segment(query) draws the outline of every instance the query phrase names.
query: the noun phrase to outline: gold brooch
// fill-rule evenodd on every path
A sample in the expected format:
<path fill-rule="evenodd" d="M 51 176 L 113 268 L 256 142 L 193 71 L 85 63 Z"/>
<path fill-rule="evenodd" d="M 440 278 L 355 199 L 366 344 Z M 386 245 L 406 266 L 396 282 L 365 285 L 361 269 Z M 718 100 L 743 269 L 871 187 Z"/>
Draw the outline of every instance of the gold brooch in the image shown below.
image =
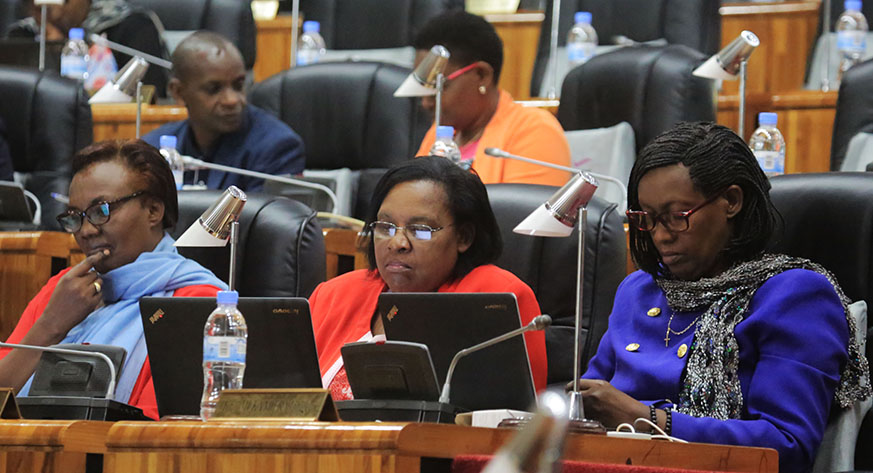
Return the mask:
<path fill-rule="evenodd" d="M 661 309 L 657 307 L 653 307 L 647 311 L 647 315 L 650 317 L 655 317 L 661 314 Z"/>
<path fill-rule="evenodd" d="M 630 343 L 625 347 L 626 351 L 633 352 L 637 351 L 639 349 L 640 345 L 637 343 Z"/>
<path fill-rule="evenodd" d="M 677 353 L 678 358 L 683 358 L 687 352 L 687 345 L 685 344 L 681 344 L 678 348 Z"/>

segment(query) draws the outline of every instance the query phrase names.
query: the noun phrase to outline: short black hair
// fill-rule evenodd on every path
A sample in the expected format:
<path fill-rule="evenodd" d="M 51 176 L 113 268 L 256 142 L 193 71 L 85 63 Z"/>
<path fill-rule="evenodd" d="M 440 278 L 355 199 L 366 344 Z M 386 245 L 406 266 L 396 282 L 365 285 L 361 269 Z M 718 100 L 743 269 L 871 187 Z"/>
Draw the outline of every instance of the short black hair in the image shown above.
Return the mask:
<path fill-rule="evenodd" d="M 643 148 L 631 171 L 628 188 L 628 209 L 639 209 L 638 186 L 644 175 L 654 169 L 666 166 L 681 164 L 687 168 L 695 190 L 709 198 L 733 185 L 738 185 L 743 191 L 743 207 L 734 218 L 733 233 L 723 252 L 726 262 L 730 265 L 756 257 L 766 250 L 777 227 L 779 215 L 769 196 L 770 183 L 747 144 L 729 128 L 709 122 L 681 123 L 657 137 Z M 631 226 L 629 230 L 629 244 L 632 257 L 639 268 L 655 276 L 669 276 L 669 272 L 662 264 L 649 232 L 639 230 Z"/>
<path fill-rule="evenodd" d="M 461 67 L 480 61 L 488 63 L 494 71 L 494 84 L 498 82 L 503 62 L 503 42 L 497 34 L 493 26 L 482 17 L 468 13 L 462 10 L 453 10 L 437 16 L 428 21 L 414 37 L 412 44 L 416 50 L 428 50 L 435 45 L 441 45 L 447 48 L 450 53 L 450 61 Z"/>
<path fill-rule="evenodd" d="M 496 218 L 491 207 L 486 188 L 477 174 L 462 169 L 444 157 L 426 156 L 406 161 L 388 170 L 377 183 L 371 201 L 368 217 L 366 221 L 367 225 L 377 220 L 378 213 L 384 200 L 392 189 L 401 183 L 413 181 L 431 181 L 443 187 L 448 200 L 447 204 L 456 229 L 470 228 L 474 232 L 472 244 L 468 250 L 458 255 L 458 259 L 451 275 L 452 280 L 461 279 L 476 267 L 495 262 L 502 252 L 503 244 Z M 371 271 L 376 269 L 375 246 L 372 236 L 368 243 L 368 257 Z"/>
<path fill-rule="evenodd" d="M 145 181 L 145 192 L 149 197 L 161 201 L 164 205 L 164 213 L 162 223 L 163 229 L 172 228 L 176 223 L 179 215 L 177 192 L 174 177 L 167 161 L 156 148 L 141 140 L 109 140 L 95 143 L 81 150 L 75 154 L 72 160 L 72 172 L 73 176 L 95 164 L 104 162 L 117 161 L 124 165 Z"/>

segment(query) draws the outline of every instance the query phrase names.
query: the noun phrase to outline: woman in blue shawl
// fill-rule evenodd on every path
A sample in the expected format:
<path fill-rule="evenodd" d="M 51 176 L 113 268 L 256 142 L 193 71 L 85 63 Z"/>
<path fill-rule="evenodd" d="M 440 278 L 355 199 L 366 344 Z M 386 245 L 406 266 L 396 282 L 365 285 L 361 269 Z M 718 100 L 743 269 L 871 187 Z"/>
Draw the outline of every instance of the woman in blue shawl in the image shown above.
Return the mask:
<path fill-rule="evenodd" d="M 86 257 L 84 261 L 52 277 L 27 307 L 8 342 L 45 346 L 60 343 L 88 343 L 120 346 L 126 349 L 127 357 L 118 379 L 116 399 L 142 408 L 147 415 L 158 416 L 137 301 L 143 296 L 212 296 L 226 286 L 208 270 L 178 254 L 166 229 L 175 225 L 178 215 L 176 188 L 170 168 L 158 150 L 142 141 L 103 141 L 83 149 L 73 159 L 73 172 L 68 209 L 57 217 L 62 227 L 72 233 Z M 20 389 L 19 395 L 26 395 L 40 354 L 31 351 L 0 350 L 0 385 Z"/>

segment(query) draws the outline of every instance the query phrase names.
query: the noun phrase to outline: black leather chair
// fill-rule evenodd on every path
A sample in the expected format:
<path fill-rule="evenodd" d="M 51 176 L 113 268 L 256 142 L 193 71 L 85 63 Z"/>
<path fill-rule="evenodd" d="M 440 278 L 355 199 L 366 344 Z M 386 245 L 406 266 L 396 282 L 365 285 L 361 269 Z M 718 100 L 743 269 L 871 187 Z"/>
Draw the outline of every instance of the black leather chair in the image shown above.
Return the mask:
<path fill-rule="evenodd" d="M 445 8 L 442 0 L 300 0 L 300 11 L 307 20 L 320 21 L 320 33 L 329 49 L 364 49 L 391 48 L 409 46 L 418 29 L 430 18 L 440 13 Z M 280 8 L 291 11 L 291 1 L 282 3 Z"/>
<path fill-rule="evenodd" d="M 23 6 L 21 0 L 0 0 L 0 38 L 5 37 L 7 26 L 16 21 L 24 15 Z"/>
<path fill-rule="evenodd" d="M 80 84 L 72 80 L 61 78 L 52 73 L 41 73 L 35 70 L 0 66 L 0 115 L 5 123 L 8 143 L 15 171 L 22 174 L 25 188 L 34 193 L 40 201 L 42 208 L 42 227 L 49 229 L 60 229 L 54 217 L 64 210 L 64 206 L 53 199 L 51 193 L 67 194 L 71 175 L 71 157 L 79 150 L 92 142 L 92 117 L 87 95 Z"/>
<path fill-rule="evenodd" d="M 704 53 L 708 56 L 718 51 L 721 38 L 721 21 L 718 2 L 711 0 L 563 0 L 561 4 L 558 39 L 559 46 L 564 46 L 569 32 L 573 25 L 575 11 L 588 11 L 592 13 L 592 25 L 598 33 L 600 45 L 614 44 L 613 38 L 619 34 L 638 42 L 664 39 L 670 44 L 684 45 Z M 549 57 L 552 7 L 553 2 L 546 1 L 546 21 L 543 21 L 531 86 L 531 95 L 538 96 Z"/>
<path fill-rule="evenodd" d="M 336 169 L 345 167 L 361 171 L 357 202 L 353 216 L 363 216 L 376 182 L 386 168 L 413 157 L 432 120 L 423 110 L 415 99 L 393 97 L 393 93 L 409 73 L 408 69 L 388 64 L 371 62 L 339 62 L 317 64 L 285 71 L 255 85 L 250 93 L 250 102 L 271 112 L 301 135 L 306 147 L 306 169 Z"/>
<path fill-rule="evenodd" d="M 575 326 L 578 234 L 575 230 L 571 236 L 563 238 L 532 237 L 513 233 L 513 228 L 558 189 L 550 186 L 518 184 L 491 184 L 487 186 L 492 207 L 499 223 L 504 244 L 504 251 L 497 265 L 513 273 L 529 285 L 535 293 L 542 312 L 552 316 L 553 324 L 546 332 L 549 384 L 565 382 L 572 379 Z M 614 204 L 595 198 L 588 205 L 584 283 L 583 329 L 586 337 L 582 358 L 584 371 L 588 361 L 594 354 L 605 331 L 617 287 L 626 274 L 626 243 L 622 217 Z"/>
<path fill-rule="evenodd" d="M 250 194 L 240 217 L 240 234 L 238 258 L 238 290 L 241 296 L 260 297 L 308 297 L 318 284 L 325 280 L 325 252 L 322 230 L 316 219 L 315 212 L 301 203 L 285 198 L 259 194 Z M 183 191 L 179 193 L 179 219 L 175 228 L 170 234 L 177 239 L 221 195 L 221 191 Z M 188 248 L 179 248 L 180 253 L 197 261 L 212 271 L 223 281 L 227 281 L 229 272 L 229 247 L 219 248 Z"/>
<path fill-rule="evenodd" d="M 256 57 L 256 29 L 249 2 L 240 0 L 132 0 L 132 2 L 154 11 L 160 19 L 166 32 L 206 30 L 213 31 L 225 37 L 238 47 L 243 57 L 246 69 L 251 69 L 254 65 Z"/>
<path fill-rule="evenodd" d="M 771 198 L 784 219 L 784 230 L 776 236 L 777 242 L 774 250 L 782 253 L 807 258 L 824 266 L 833 273 L 848 297 L 853 301 L 866 300 L 868 307 L 868 315 L 873 303 L 873 173 L 823 173 L 819 174 L 798 174 L 778 176 L 772 179 Z M 856 453 L 856 468 L 860 470 L 873 469 L 873 453 L 869 448 L 869 439 L 873 439 L 873 413 L 868 413 L 862 426 Z M 867 353 L 868 359 L 873 353 L 873 342 L 868 338 Z M 866 330 L 870 330 L 870 317 Z"/>
<path fill-rule="evenodd" d="M 864 132 L 873 133 L 873 60 L 868 60 L 849 69 L 844 76 L 839 89 L 832 139 L 831 152 L 831 171 L 839 170 L 843 162 L 850 141 L 857 133 Z"/>
<path fill-rule="evenodd" d="M 623 48 L 596 56 L 586 63 L 572 70 L 564 80 L 557 117 L 565 130 L 589 129 L 614 125 L 622 121 L 630 123 L 634 130 L 637 152 L 652 139 L 682 121 L 715 121 L 716 115 L 712 80 L 692 76 L 692 70 L 707 58 L 704 54 L 684 46 L 672 45 L 664 47 L 650 47 L 644 46 Z"/>

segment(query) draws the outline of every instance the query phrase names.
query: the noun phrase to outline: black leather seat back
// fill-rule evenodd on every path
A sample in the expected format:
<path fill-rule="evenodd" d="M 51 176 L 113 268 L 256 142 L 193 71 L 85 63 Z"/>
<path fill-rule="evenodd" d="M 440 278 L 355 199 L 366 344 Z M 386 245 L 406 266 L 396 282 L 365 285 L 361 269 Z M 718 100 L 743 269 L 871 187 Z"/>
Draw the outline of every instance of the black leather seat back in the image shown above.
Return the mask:
<path fill-rule="evenodd" d="M 849 142 L 856 134 L 862 132 L 873 133 L 873 59 L 866 61 L 851 68 L 847 71 L 840 85 L 836 109 L 831 148 L 831 171 L 838 171 L 844 160 Z"/>
<path fill-rule="evenodd" d="M 324 38 L 328 49 L 362 49 L 391 48 L 409 46 L 418 30 L 428 20 L 442 11 L 444 7 L 441 0 L 300 0 L 300 10 L 306 20 L 320 21 L 320 33 Z M 282 9 L 291 10 L 291 2 L 283 2 Z"/>
<path fill-rule="evenodd" d="M 578 232 L 564 238 L 534 237 L 512 233 L 513 228 L 535 209 L 546 201 L 558 188 L 549 186 L 518 184 L 488 184 L 487 188 L 492 207 L 499 223 L 504 244 L 504 251 L 497 265 L 513 273 L 529 285 L 535 293 L 542 312 L 551 315 L 554 321 L 546 334 L 549 368 L 549 384 L 572 380 L 575 318 Z M 626 248 L 623 220 L 614 204 L 595 198 L 588 205 L 584 283 L 583 331 L 587 334 L 583 354 L 583 371 L 590 357 L 594 354 L 606 328 L 617 287 L 625 276 Z"/>
<path fill-rule="evenodd" d="M 165 29 L 169 31 L 186 31 L 207 30 L 215 32 L 225 37 L 239 49 L 244 59 L 246 69 L 251 69 L 254 65 L 256 57 L 256 30 L 249 1 L 232 0 L 130 0 L 134 3 L 154 11 L 160 19 Z"/>
<path fill-rule="evenodd" d="M 64 210 L 64 206 L 49 196 L 53 192 L 67 195 L 71 176 L 71 158 L 77 151 L 91 143 L 93 135 L 91 111 L 85 91 L 76 81 L 58 77 L 52 73 L 43 73 L 33 70 L 4 66 L 0 66 L 0 115 L 5 123 L 7 139 L 15 171 L 24 174 L 25 187 L 38 197 L 42 206 L 42 221 L 45 228 L 60 229 L 54 217 Z"/>
<path fill-rule="evenodd" d="M 238 290 L 241 296 L 260 297 L 308 297 L 317 285 L 325 280 L 325 251 L 322 230 L 315 217 L 315 212 L 299 202 L 285 198 L 261 194 L 248 194 L 248 199 L 240 218 L 240 233 L 238 263 Z M 171 235 L 177 239 L 221 195 L 221 191 L 181 191 L 179 195 L 179 220 Z M 180 253 L 195 260 L 212 271 L 226 283 L 229 273 L 229 247 L 219 248 L 188 248 L 179 248 Z"/>
<path fill-rule="evenodd" d="M 810 259 L 824 266 L 834 274 L 848 297 L 853 300 L 866 300 L 869 307 L 873 302 L 873 173 L 859 173 L 846 173 L 793 174 L 772 178 L 771 198 L 784 219 L 785 225 L 784 232 L 777 236 L 776 251 Z"/>
<path fill-rule="evenodd" d="M 398 66 L 372 62 L 339 62 L 318 64 L 288 70 L 255 85 L 250 94 L 251 103 L 271 112 L 296 131 L 302 137 L 306 147 L 306 168 L 311 169 L 334 169 L 346 167 L 354 170 L 372 168 L 387 168 L 414 156 L 431 121 L 415 99 L 393 97 L 393 93 L 411 71 Z"/>
<path fill-rule="evenodd" d="M 24 16 L 24 8 L 22 2 L 19 0 L 0 0 L 0 38 L 5 37 L 8 26 Z"/>
<path fill-rule="evenodd" d="M 596 56 L 586 63 L 572 70 L 564 80 L 557 117 L 565 130 L 589 129 L 614 125 L 622 121 L 630 123 L 635 133 L 637 152 L 652 139 L 681 121 L 715 121 L 716 115 L 712 80 L 692 76 L 692 71 L 707 58 L 704 54 L 684 46 L 673 45 L 664 47 L 635 47 L 623 48 Z"/>
<path fill-rule="evenodd" d="M 559 46 L 564 46 L 569 32 L 573 25 L 575 12 L 588 11 L 592 13 L 592 25 L 598 33 L 600 45 L 614 44 L 613 38 L 619 34 L 639 42 L 664 39 L 671 44 L 684 45 L 704 53 L 708 56 L 718 51 L 721 38 L 721 19 L 718 9 L 720 5 L 716 0 L 563 0 L 561 4 L 558 40 Z M 544 75 L 549 53 L 553 2 L 546 2 L 546 19 L 542 24 L 537 57 L 532 79 L 531 94 L 538 94 Z"/>

